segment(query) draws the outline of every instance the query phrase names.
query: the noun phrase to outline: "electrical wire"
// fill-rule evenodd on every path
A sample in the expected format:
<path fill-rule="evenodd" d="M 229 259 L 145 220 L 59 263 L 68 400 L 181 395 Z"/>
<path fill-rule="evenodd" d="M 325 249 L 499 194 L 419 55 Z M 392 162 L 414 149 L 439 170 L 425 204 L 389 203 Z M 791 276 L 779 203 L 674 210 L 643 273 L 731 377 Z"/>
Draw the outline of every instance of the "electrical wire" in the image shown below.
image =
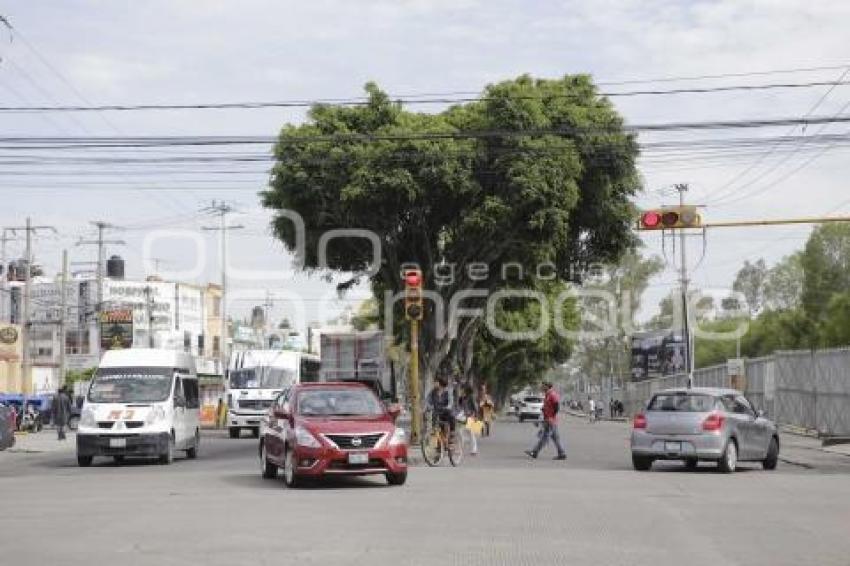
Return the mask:
<path fill-rule="evenodd" d="M 309 100 L 254 101 L 178 104 L 171 103 L 159 104 L 112 104 L 100 105 L 0 106 L 1 113 L 63 112 L 61 113 L 75 112 L 194 110 L 244 110 L 278 108 L 305 108 L 320 105 L 355 106 L 364 106 L 372 103 L 366 96 L 353 98 L 335 98 Z M 703 87 L 692 87 L 662 90 L 644 90 L 617 92 L 599 92 L 598 96 L 611 98 L 641 96 L 663 96 L 687 94 L 705 94 L 740 91 L 759 91 L 781 89 L 796 89 L 829 86 L 835 87 L 850 84 L 846 82 L 826 81 L 814 81 L 805 83 L 779 83 L 755 85 L 734 85 Z M 405 98 L 389 96 L 392 102 L 407 105 L 440 104 L 458 104 L 463 103 L 501 101 L 500 97 L 484 96 L 463 96 L 409 97 Z M 588 98 L 586 93 L 565 93 L 566 94 L 516 95 L 510 96 L 510 100 L 533 100 L 548 101 L 562 99 L 573 99 L 582 100 Z"/>

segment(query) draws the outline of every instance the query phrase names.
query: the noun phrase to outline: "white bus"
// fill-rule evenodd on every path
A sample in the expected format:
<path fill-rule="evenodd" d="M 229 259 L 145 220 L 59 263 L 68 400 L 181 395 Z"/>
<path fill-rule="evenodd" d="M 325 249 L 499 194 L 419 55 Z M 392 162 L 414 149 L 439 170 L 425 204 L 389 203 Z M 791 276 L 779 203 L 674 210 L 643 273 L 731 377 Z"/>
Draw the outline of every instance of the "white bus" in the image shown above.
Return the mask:
<path fill-rule="evenodd" d="M 111 457 L 120 463 L 126 456 L 156 457 L 164 464 L 172 463 L 176 449 L 185 451 L 188 458 L 197 458 L 200 441 L 200 423 L 199 390 L 194 359 L 191 354 L 169 350 L 142 348 L 106 351 L 92 379 L 83 405 L 76 438 L 78 465 L 89 466 L 97 455 Z"/>
<path fill-rule="evenodd" d="M 276 397 L 285 387 L 298 383 L 319 381 L 320 373 L 320 361 L 318 356 L 301 352 L 282 350 L 246 350 L 233 353 L 229 364 L 227 384 L 228 427 L 230 438 L 239 438 L 243 429 L 250 429 L 254 437 L 258 437 L 262 419 Z"/>

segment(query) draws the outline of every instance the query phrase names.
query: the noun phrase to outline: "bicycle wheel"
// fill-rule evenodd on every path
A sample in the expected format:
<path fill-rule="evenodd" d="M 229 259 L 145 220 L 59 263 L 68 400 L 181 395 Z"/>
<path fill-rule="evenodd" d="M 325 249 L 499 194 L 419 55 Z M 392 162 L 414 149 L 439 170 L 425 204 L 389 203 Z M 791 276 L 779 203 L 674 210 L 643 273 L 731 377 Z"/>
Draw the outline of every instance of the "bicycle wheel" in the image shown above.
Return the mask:
<path fill-rule="evenodd" d="M 444 450 L 443 441 L 438 429 L 423 430 L 420 442 L 423 459 L 430 466 L 437 466 L 442 462 Z"/>
<path fill-rule="evenodd" d="M 465 450 L 465 441 L 463 435 L 456 430 L 451 434 L 449 442 L 448 451 L 449 460 L 452 466 L 457 467 L 462 463 Z"/>

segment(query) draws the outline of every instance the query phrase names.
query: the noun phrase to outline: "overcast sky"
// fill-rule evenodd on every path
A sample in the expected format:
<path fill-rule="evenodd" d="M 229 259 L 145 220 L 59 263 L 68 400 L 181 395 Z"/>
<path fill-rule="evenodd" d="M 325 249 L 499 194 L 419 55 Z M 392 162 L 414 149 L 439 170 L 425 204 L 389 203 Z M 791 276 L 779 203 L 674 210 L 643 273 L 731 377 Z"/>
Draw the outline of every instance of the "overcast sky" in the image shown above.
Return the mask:
<path fill-rule="evenodd" d="M 601 1 L 570 2 L 477 0 L 381 1 L 86 1 L 0 2 L 0 10 L 20 35 L 0 29 L 0 105 L 182 103 L 332 98 L 360 96 L 363 83 L 373 80 L 393 95 L 481 90 L 485 84 L 525 74 L 554 78 L 570 73 L 590 73 L 600 82 L 830 67 L 816 71 L 604 86 L 607 92 L 729 85 L 836 81 L 846 72 L 850 3 L 839 1 Z M 325 317 L 314 309 L 332 286 L 291 272 L 285 252 L 267 234 L 269 215 L 259 207 L 256 193 L 267 183 L 266 164 L 226 165 L 10 165 L 18 154 L 0 149 L 0 226 L 18 226 L 30 215 L 36 224 L 54 225 L 60 234 L 37 239 L 36 258 L 51 271 L 57 270 L 62 247 L 69 247 L 73 261 L 92 260 L 94 249 L 72 245 L 81 236 L 91 236 L 87 221 L 106 220 L 128 229 L 113 235 L 129 245 L 108 249 L 127 258 L 129 275 L 141 276 L 144 239 L 150 228 L 194 229 L 215 223 L 197 212 L 213 198 L 227 200 L 241 211 L 231 219 L 247 228 L 232 234 L 231 265 L 238 269 L 285 270 L 273 281 L 234 276 L 238 310 L 261 302 L 267 288 L 280 298 L 292 291 L 308 299 L 304 320 Z M 801 143 L 778 151 L 766 140 L 763 151 L 656 158 L 648 154 L 641 166 L 646 191 L 637 201 L 644 206 L 673 202 L 672 183 L 690 183 L 690 202 L 708 204 L 703 216 L 712 220 L 850 213 L 845 145 L 809 147 L 803 136 L 847 133 L 847 125 L 838 125 L 641 136 L 641 142 L 718 137 L 801 136 Z M 282 124 L 304 119 L 300 109 L 70 113 L 66 114 L 0 114 L 3 136 L 172 135 L 275 135 Z M 850 87 L 843 86 L 617 98 L 613 101 L 629 123 L 761 119 L 837 114 L 850 102 Z M 800 226 L 711 232 L 693 280 L 702 287 L 727 287 L 743 260 L 764 257 L 771 263 L 802 246 L 811 228 Z M 155 243 L 152 254 L 167 261 L 160 270 L 182 269 L 195 258 L 188 239 Z M 197 281 L 217 280 L 219 254 L 212 233 L 200 233 L 206 247 Z M 653 304 L 676 283 L 672 268 L 654 280 L 648 302 Z M 646 237 L 646 253 L 661 253 L 660 237 Z M 278 301 L 274 316 L 293 315 L 291 305 Z M 701 241 L 691 242 L 694 263 L 700 258 Z M 21 244 L 13 241 L 8 255 L 20 254 Z M 127 156 L 126 149 L 98 155 Z M 44 157 L 45 152 L 17 152 Z"/>

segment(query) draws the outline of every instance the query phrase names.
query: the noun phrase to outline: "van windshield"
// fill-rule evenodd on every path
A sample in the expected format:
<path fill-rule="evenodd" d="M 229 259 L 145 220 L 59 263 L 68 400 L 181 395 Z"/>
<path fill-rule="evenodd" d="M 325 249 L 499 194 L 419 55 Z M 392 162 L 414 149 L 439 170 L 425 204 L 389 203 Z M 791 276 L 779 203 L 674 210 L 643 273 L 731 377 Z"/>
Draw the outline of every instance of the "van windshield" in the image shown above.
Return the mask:
<path fill-rule="evenodd" d="M 94 377 L 88 395 L 88 401 L 94 403 L 150 403 L 166 401 L 170 397 L 174 370 L 166 367 L 124 367 L 122 368 L 99 368 Z"/>

